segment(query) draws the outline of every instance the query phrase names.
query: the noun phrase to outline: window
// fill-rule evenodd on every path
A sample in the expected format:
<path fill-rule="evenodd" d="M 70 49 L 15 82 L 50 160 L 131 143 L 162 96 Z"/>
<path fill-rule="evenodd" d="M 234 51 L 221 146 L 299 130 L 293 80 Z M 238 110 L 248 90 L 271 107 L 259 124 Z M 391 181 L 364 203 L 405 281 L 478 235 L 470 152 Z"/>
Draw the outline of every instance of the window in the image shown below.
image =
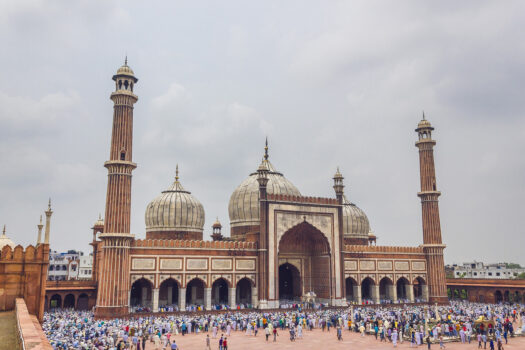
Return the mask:
<path fill-rule="evenodd" d="M 500 275 L 499 271 L 497 274 L 496 272 L 496 276 L 500 276 Z"/>
<path fill-rule="evenodd" d="M 120 155 L 120 160 L 124 161 L 125 159 L 125 153 L 123 150 Z"/>
<path fill-rule="evenodd" d="M 474 276 L 477 276 L 477 272 L 474 272 Z"/>
<path fill-rule="evenodd" d="M 492 272 L 489 272 L 488 275 L 491 276 L 492 276 Z"/>

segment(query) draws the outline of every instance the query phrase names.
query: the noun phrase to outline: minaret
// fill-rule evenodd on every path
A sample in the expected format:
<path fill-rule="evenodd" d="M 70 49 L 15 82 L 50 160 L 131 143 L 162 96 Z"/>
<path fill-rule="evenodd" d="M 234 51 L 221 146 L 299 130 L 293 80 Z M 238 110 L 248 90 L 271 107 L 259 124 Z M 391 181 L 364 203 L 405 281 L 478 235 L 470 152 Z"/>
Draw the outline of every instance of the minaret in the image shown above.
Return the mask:
<path fill-rule="evenodd" d="M 45 211 L 46 219 L 45 233 L 44 244 L 49 244 L 50 228 L 50 223 L 53 212 L 51 208 L 51 199 L 49 199 L 48 205 L 48 209 L 49 210 Z"/>
<path fill-rule="evenodd" d="M 40 222 L 37 226 L 38 230 L 37 243 L 37 245 L 41 244 L 41 237 L 43 225 L 42 222 L 42 214 L 40 217 Z"/>
<path fill-rule="evenodd" d="M 275 307 L 275 305 L 269 305 L 269 279 L 270 277 L 268 271 L 268 248 L 269 244 L 268 239 L 268 216 L 267 185 L 269 180 L 268 176 L 269 172 L 268 159 L 268 142 L 266 138 L 265 149 L 265 155 L 257 171 L 257 179 L 259 186 L 260 219 L 260 229 L 258 243 L 259 250 L 258 255 L 258 295 L 259 301 L 258 308 L 263 309 L 270 307 Z M 274 301 L 270 301 L 272 304 Z"/>
<path fill-rule="evenodd" d="M 119 68 L 117 72 L 112 78 L 115 82 L 115 90 L 110 97 L 114 104 L 113 122 L 109 161 L 105 162 L 104 166 L 108 169 L 108 180 L 104 226 L 104 231 L 99 237 L 102 241 L 102 267 L 98 287 L 97 304 L 95 313 L 97 317 L 117 317 L 128 312 L 129 272 L 129 248 L 134 237 L 130 232 L 131 184 L 132 171 L 137 167 L 132 161 L 133 117 L 133 107 L 139 98 L 133 93 L 134 85 L 138 80 L 129 66 L 126 59 L 124 65 Z"/>
<path fill-rule="evenodd" d="M 436 183 L 433 148 L 436 143 L 432 138 L 432 132 L 434 129 L 423 113 L 423 119 L 420 121 L 416 130 L 419 139 L 415 144 L 419 150 L 421 191 L 417 194 L 421 198 L 422 210 L 423 242 L 423 249 L 426 256 L 427 266 L 428 301 L 431 303 L 448 303 L 444 265 L 443 251 L 446 246 L 442 242 L 438 202 L 438 199 L 441 193 L 437 190 Z"/>
<path fill-rule="evenodd" d="M 343 203 L 344 185 L 343 181 L 344 179 L 343 175 L 340 173 L 339 166 L 333 178 L 334 182 L 334 186 L 333 187 L 336 194 L 336 198 L 338 199 L 340 205 Z"/>

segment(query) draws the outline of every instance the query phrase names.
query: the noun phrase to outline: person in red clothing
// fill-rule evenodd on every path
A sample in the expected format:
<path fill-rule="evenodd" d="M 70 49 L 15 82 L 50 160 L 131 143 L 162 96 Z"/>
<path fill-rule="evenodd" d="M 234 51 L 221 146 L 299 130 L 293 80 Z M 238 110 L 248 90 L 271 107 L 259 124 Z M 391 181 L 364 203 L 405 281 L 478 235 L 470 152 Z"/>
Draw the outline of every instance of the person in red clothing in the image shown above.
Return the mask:
<path fill-rule="evenodd" d="M 228 347 L 227 338 L 226 336 L 223 341 L 223 350 L 227 350 Z"/>

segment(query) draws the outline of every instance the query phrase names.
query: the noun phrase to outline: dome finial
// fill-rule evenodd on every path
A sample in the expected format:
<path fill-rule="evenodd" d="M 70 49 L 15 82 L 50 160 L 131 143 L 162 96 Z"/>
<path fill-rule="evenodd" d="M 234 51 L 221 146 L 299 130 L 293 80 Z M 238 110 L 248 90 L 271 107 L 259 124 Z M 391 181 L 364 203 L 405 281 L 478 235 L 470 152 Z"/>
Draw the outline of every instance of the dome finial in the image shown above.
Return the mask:
<path fill-rule="evenodd" d="M 4 223 L 2 236 L 5 236 L 6 230 L 6 226 Z"/>
<path fill-rule="evenodd" d="M 177 163 L 176 168 L 176 175 L 175 179 L 177 183 L 179 180 L 179 168 Z"/>
<path fill-rule="evenodd" d="M 425 120 L 426 120 L 425 114 L 423 109 L 422 117 L 424 121 Z"/>
<path fill-rule="evenodd" d="M 264 159 L 267 160 L 268 160 L 269 155 L 268 154 L 268 137 L 266 137 L 265 146 L 265 152 Z"/>
<path fill-rule="evenodd" d="M 51 210 L 51 198 L 49 198 L 48 205 L 48 210 Z"/>
<path fill-rule="evenodd" d="M 125 57 L 125 61 L 124 65 L 127 66 L 127 61 L 128 61 L 127 57 L 127 53 Z"/>

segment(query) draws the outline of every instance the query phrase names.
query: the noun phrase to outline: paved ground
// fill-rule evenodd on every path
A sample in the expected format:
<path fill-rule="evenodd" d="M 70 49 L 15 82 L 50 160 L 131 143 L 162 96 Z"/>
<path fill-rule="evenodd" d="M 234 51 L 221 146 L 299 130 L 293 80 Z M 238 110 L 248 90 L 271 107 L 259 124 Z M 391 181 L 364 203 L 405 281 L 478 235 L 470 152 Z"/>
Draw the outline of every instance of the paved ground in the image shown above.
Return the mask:
<path fill-rule="evenodd" d="M 271 336 L 268 343 L 265 342 L 265 336 L 259 333 L 257 337 L 247 336 L 243 333 L 239 332 L 232 332 L 231 337 L 228 338 L 228 350 L 241 349 L 255 350 L 262 349 L 299 349 L 303 350 L 314 349 L 328 350 L 337 349 L 356 349 L 360 350 L 371 349 L 393 349 L 392 343 L 381 343 L 372 336 L 361 337 L 359 334 L 351 333 L 347 331 L 343 332 L 343 341 L 337 341 L 336 336 L 336 332 L 333 330 L 324 333 L 320 330 L 315 330 L 311 332 L 303 332 L 303 339 L 299 339 L 295 342 L 290 342 L 287 332 L 282 334 L 277 338 L 277 342 L 273 344 Z M 180 349 L 186 350 L 189 349 L 196 350 L 205 349 L 205 334 L 196 335 L 176 336 L 176 341 Z M 509 344 L 504 346 L 504 350 L 515 349 L 525 350 L 525 337 L 509 338 Z M 447 350 L 470 349 L 477 349 L 477 345 L 474 341 L 470 344 L 452 343 L 445 343 Z M 407 341 L 402 344 L 398 344 L 397 348 L 405 349 L 409 349 L 410 345 Z M 212 350 L 218 350 L 218 339 L 212 339 Z M 145 350 L 151 350 L 155 349 L 154 344 L 148 343 Z M 439 349 L 439 344 L 432 344 L 431 349 Z M 426 345 L 421 345 L 419 349 L 426 349 Z M 490 346 L 487 342 L 487 350 Z"/>
<path fill-rule="evenodd" d="M 10 311 L 6 312 L 0 312 L 0 350 L 14 350 L 19 349 L 18 339 L 17 335 L 16 324 L 16 317 L 14 311 Z"/>

